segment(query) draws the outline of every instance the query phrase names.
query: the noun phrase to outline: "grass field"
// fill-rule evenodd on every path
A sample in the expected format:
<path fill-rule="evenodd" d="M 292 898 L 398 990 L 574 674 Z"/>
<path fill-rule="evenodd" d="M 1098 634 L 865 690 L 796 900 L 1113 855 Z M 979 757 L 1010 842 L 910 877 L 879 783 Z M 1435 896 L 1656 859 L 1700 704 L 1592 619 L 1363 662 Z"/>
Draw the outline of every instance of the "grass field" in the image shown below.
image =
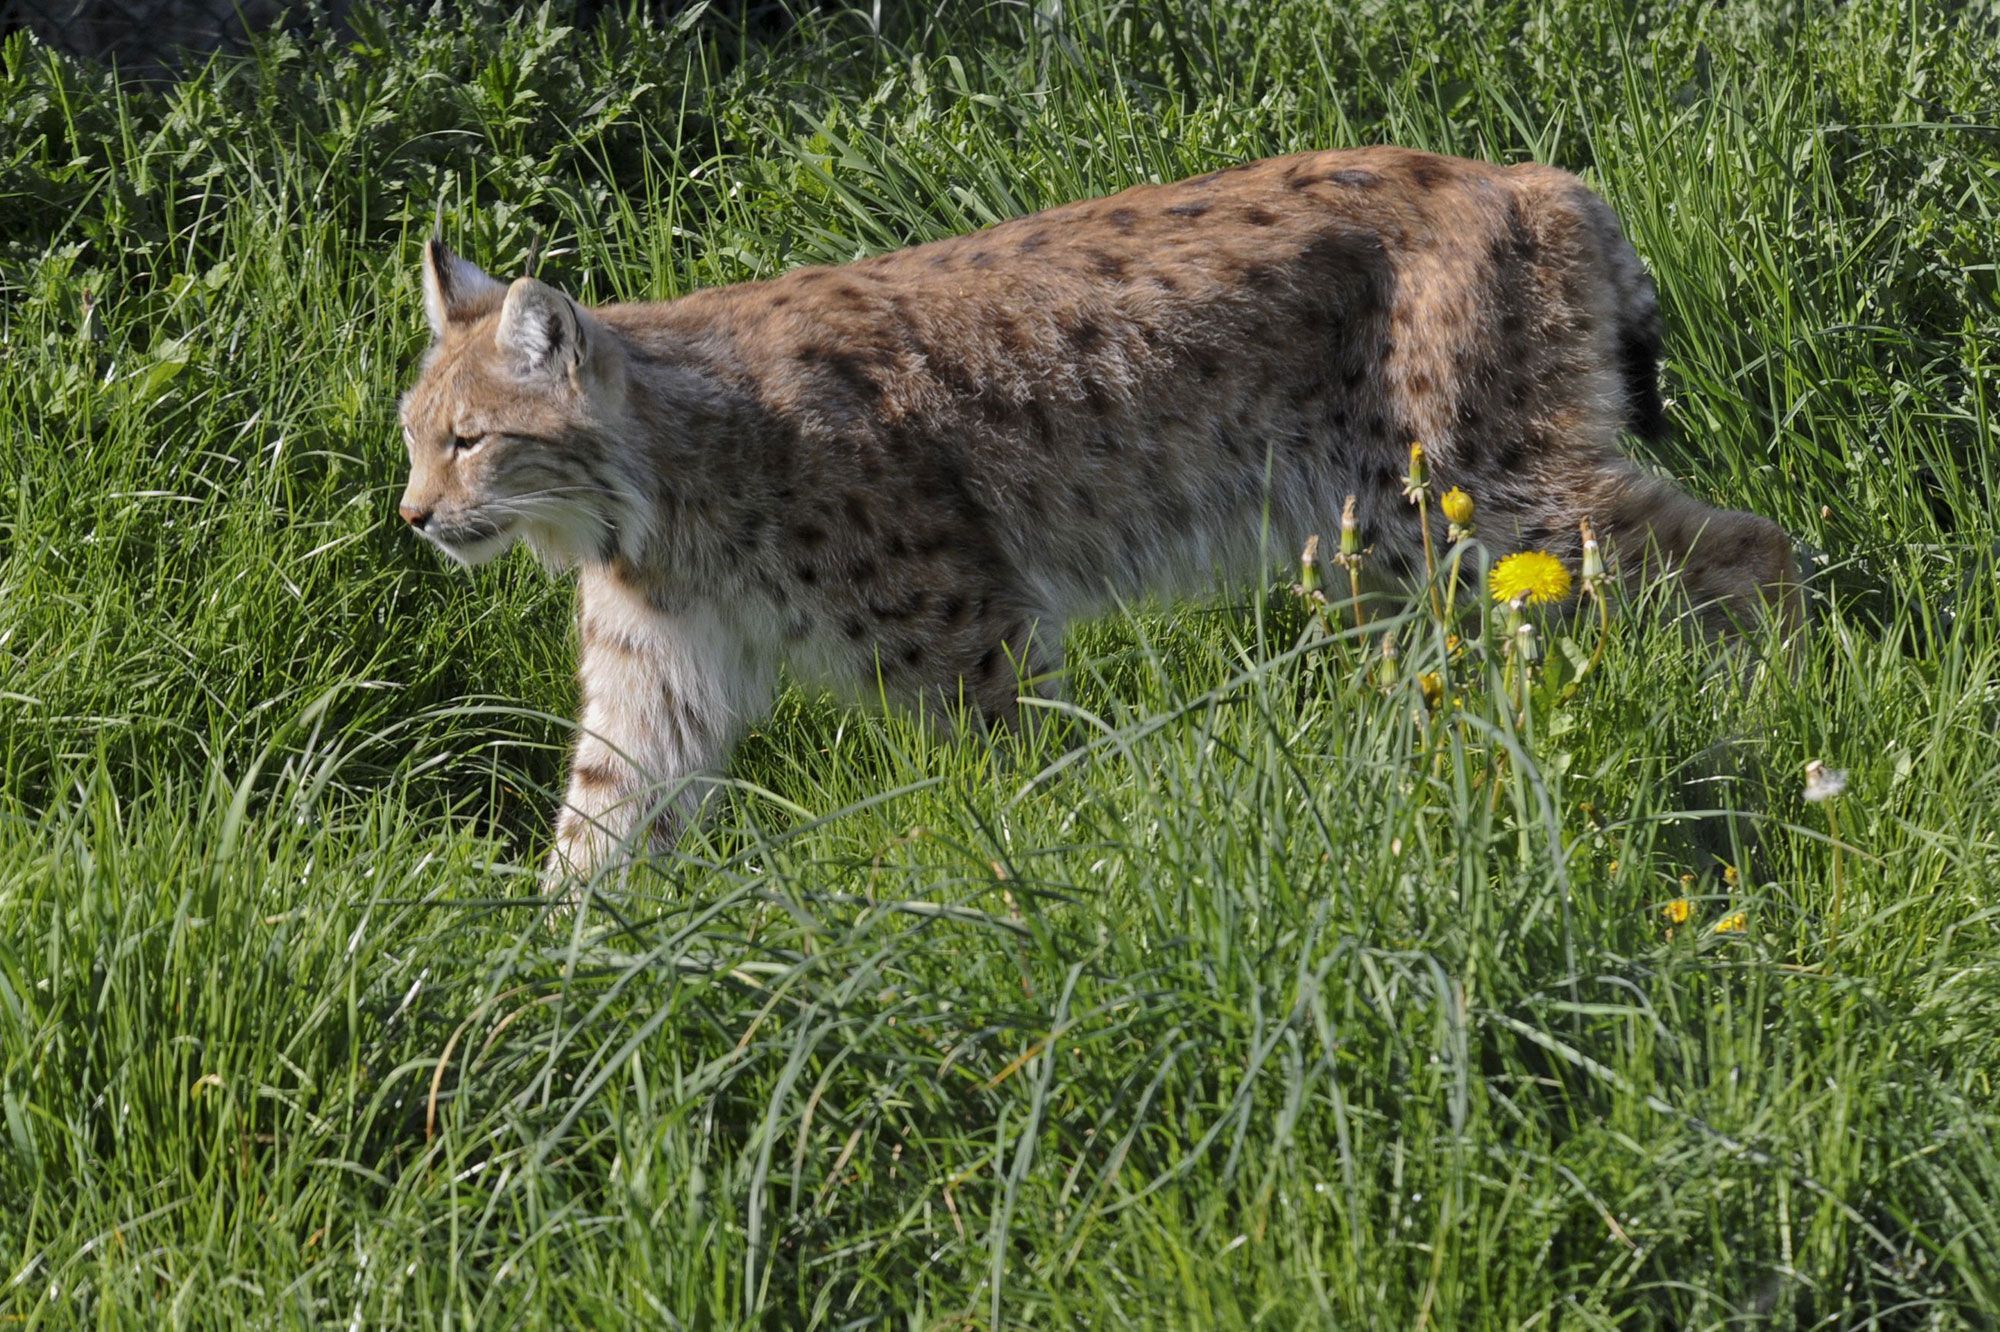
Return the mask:
<path fill-rule="evenodd" d="M 836 10 L 756 33 L 716 16 L 568 29 L 550 12 L 368 17 L 342 40 L 277 39 L 164 86 L 125 90 L 16 36 L 0 52 L 0 1318 L 7 1327 L 303 1326 L 1992 1327 L 2000 1316 L 2000 609 L 1994 553 L 2000 292 L 2000 28 L 1989 11 L 1860 0 L 1839 7 L 1534 0 L 1078 0 L 1074 3 Z M 715 817 L 656 878 L 554 919 L 535 895 L 573 699 L 570 591 L 521 552 L 474 574 L 451 571 L 401 529 L 395 400 L 424 345 L 416 253 L 432 225 L 496 273 L 534 270 L 593 299 L 661 297 L 952 233 L 1057 202 L 1283 150 L 1378 141 L 1570 166 L 1607 194 L 1657 275 L 1668 316 L 1674 441 L 1656 460 L 1704 497 L 1772 515 L 1822 553 L 1810 630 L 1727 658 L 1690 647 L 1663 615 L 1621 611 L 1601 667 L 1562 699 L 1560 664 L 1593 645 L 1592 621 L 1543 623 L 1551 676 L 1518 708 L 1489 661 L 1448 667 L 1458 705 L 1432 717 L 1418 678 L 1445 665 L 1441 632 L 1421 614 L 1402 626 L 1400 676 L 1383 684 L 1374 634 L 1320 633 L 1283 585 L 1134 614 L 1072 636 L 1071 727 L 995 745 L 790 692 L 744 747 Z M 1836 800 L 1806 802 L 1802 767 L 1815 758 L 1851 775 Z"/>

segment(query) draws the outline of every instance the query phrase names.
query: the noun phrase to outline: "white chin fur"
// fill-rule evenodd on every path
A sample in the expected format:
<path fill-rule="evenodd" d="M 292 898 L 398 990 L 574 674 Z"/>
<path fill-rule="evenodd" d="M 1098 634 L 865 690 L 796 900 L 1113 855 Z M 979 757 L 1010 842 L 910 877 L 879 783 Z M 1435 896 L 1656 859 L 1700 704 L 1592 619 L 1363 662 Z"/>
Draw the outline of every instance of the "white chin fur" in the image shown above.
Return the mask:
<path fill-rule="evenodd" d="M 433 538 L 434 544 L 453 561 L 463 566 L 474 567 L 487 563 L 502 554 L 513 544 L 515 533 L 510 529 L 476 541 L 457 543 L 449 543 Z"/>
<path fill-rule="evenodd" d="M 561 522 L 539 521 L 525 525 L 521 534 L 523 540 L 547 567 L 557 570 L 574 568 L 601 558 L 607 528 L 595 515 L 580 511 Z"/>

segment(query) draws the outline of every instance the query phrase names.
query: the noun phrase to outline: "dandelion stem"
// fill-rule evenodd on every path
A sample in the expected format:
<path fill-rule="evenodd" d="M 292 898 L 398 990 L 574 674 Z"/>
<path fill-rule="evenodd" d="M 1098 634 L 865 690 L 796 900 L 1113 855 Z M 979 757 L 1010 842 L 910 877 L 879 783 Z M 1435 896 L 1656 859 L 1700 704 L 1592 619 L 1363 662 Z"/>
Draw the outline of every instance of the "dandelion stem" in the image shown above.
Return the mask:
<path fill-rule="evenodd" d="M 1443 618 L 1448 630 L 1455 610 L 1455 595 L 1460 578 L 1463 555 L 1463 547 L 1455 547 L 1452 553 L 1447 574 Z"/>
<path fill-rule="evenodd" d="M 1440 625 L 1445 625 L 1447 618 L 1438 583 L 1436 557 L 1432 539 L 1428 501 L 1420 499 L 1418 503 L 1421 533 L 1424 550 L 1426 577 L 1432 609 Z"/>
<path fill-rule="evenodd" d="M 1431 487 L 1426 452 L 1421 442 L 1412 442 L 1409 451 L 1409 466 L 1404 489 L 1404 497 L 1418 509 L 1427 587 L 1433 613 L 1441 626 L 1446 618 L 1438 586 L 1436 559 L 1429 518 L 1429 496 Z"/>
<path fill-rule="evenodd" d="M 1357 497 L 1351 493 L 1346 496 L 1341 513 L 1339 554 L 1335 558 L 1347 571 L 1353 612 L 1357 630 L 1367 623 L 1361 601 L 1359 571 L 1364 554 L 1361 542 L 1357 512 Z"/>
<path fill-rule="evenodd" d="M 1447 520 L 1447 539 L 1451 546 L 1451 558 L 1444 597 L 1444 616 L 1448 635 L 1451 628 L 1465 545 L 1474 536 L 1473 523 L 1477 508 L 1473 498 L 1461 488 L 1453 487 L 1440 496 L 1440 508 Z"/>
<path fill-rule="evenodd" d="M 1608 603 L 1598 590 L 1586 588 L 1586 595 L 1590 596 L 1597 608 L 1600 630 L 1590 658 L 1571 681 L 1564 687 L 1561 697 L 1565 702 L 1576 694 L 1585 678 L 1597 668 L 1603 658 L 1611 631 Z"/>
<path fill-rule="evenodd" d="M 1586 515 L 1579 523 L 1582 595 L 1591 598 L 1597 606 L 1599 622 L 1599 634 L 1590 659 L 1565 688 L 1561 697 L 1566 700 L 1575 694 L 1583 680 L 1594 671 L 1602 660 L 1610 635 L 1610 613 L 1605 591 L 1606 574 L 1601 550 L 1590 518 Z"/>
<path fill-rule="evenodd" d="M 1835 806 L 1847 783 L 1847 773 L 1828 768 L 1823 761 L 1815 759 L 1806 764 L 1805 798 L 1809 803 L 1825 804 L 1829 838 L 1832 847 L 1831 874 L 1833 889 L 1829 928 L 1829 949 L 1838 947 L 1844 885 L 1842 847 Z"/>
<path fill-rule="evenodd" d="M 1611 631 L 1609 606 L 1607 601 L 1600 591 L 1593 591 L 1592 598 L 1599 611 L 1600 633 L 1591 657 L 1579 678 L 1595 670 L 1603 658 Z"/>

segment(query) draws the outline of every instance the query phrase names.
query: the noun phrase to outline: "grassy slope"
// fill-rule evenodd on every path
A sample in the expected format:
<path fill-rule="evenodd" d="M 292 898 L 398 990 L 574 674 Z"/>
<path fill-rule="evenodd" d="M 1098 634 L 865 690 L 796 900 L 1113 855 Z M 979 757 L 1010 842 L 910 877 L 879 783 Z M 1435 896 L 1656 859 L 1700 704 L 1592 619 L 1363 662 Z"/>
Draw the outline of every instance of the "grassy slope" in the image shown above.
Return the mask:
<path fill-rule="evenodd" d="M 325 51 L 284 44 L 131 97 L 14 39 L 0 85 L 0 1303 L 11 1324 L 680 1324 L 1419 1325 L 1717 1326 L 1762 1310 L 1799 1325 L 1989 1326 L 2000 1306 L 1994 705 L 2000 654 L 1993 560 L 1996 159 L 1992 38 L 1881 0 L 1805 15 L 1594 1 L 1344 5 L 1079 2 L 1052 25 L 1009 7 L 874 38 L 849 14 L 759 48 L 719 26 L 561 34 L 546 20 L 387 25 Z M 1071 644 L 1086 750 L 958 742 L 791 694 L 746 747 L 722 815 L 650 891 L 547 929 L 528 898 L 571 701 L 566 590 L 519 556 L 468 578 L 396 532 L 394 397 L 421 343 L 414 246 L 433 221 L 498 272 L 530 263 L 596 297 L 661 296 L 943 234 L 1083 194 L 1294 147 L 1380 140 L 1583 169 L 1624 213 L 1669 306 L 1677 443 L 1663 461 L 1702 493 L 1774 515 L 1833 555 L 1825 614 L 1781 674 L 1740 692 L 1667 631 L 1622 625 L 1600 677 L 1522 732 L 1478 689 L 1461 728 L 1428 731 L 1408 679 L 1440 650 L 1413 634 L 1404 684 L 1384 694 L 1262 597 L 1088 628 Z M 1808 757 L 1849 768 L 1838 945 L 1826 808 L 1800 800 Z M 1667 940 L 1659 911 L 1687 872 L 1699 919 Z"/>

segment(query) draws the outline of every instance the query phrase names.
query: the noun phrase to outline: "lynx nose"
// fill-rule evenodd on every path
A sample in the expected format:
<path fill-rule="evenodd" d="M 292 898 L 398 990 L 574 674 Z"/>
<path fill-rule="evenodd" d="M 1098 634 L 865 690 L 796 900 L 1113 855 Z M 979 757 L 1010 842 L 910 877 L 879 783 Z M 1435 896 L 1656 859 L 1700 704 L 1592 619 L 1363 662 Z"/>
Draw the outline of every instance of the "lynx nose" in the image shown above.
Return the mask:
<path fill-rule="evenodd" d="M 408 502 L 399 504 L 399 514 L 412 527 L 422 529 L 429 520 L 433 510 L 420 508 Z"/>

